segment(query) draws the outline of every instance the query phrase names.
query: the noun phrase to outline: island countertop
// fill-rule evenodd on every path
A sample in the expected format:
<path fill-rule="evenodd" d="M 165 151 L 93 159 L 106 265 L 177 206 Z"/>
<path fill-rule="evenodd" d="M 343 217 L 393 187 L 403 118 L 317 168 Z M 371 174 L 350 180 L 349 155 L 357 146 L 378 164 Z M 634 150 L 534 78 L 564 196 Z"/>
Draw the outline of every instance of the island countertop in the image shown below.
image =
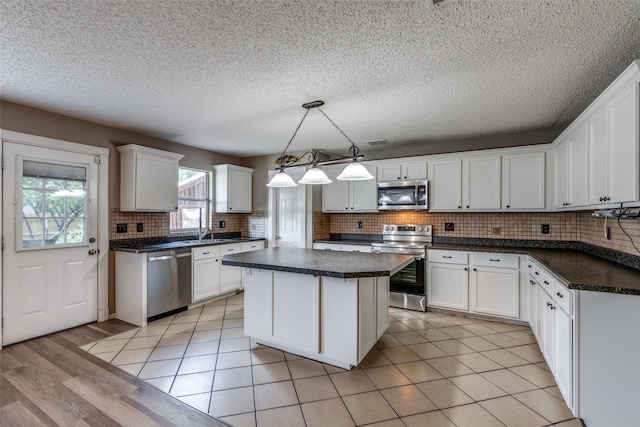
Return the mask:
<path fill-rule="evenodd" d="M 290 248 L 269 248 L 263 250 L 227 255 L 222 258 L 222 264 L 226 265 L 320 276 L 339 278 L 379 277 L 392 275 L 412 262 L 415 257 L 409 255 L 387 254 L 374 254 L 354 252 L 344 252 Z"/>

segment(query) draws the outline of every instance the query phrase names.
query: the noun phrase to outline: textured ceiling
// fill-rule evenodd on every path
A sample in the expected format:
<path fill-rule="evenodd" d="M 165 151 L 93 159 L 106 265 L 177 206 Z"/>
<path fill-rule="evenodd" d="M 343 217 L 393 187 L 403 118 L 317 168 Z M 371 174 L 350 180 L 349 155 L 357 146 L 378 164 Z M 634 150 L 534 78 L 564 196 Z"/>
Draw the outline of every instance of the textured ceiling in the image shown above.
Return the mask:
<path fill-rule="evenodd" d="M 427 7 L 427 0 L 358 1 L 296 0 L 165 1 L 157 0 L 104 1 L 0 0 L 0 96 L 5 100 L 232 155 L 247 156 L 282 152 L 305 111 L 300 104 L 317 99 L 325 101 L 324 111 L 364 150 L 370 140 L 385 139 L 394 144 L 425 144 L 478 137 L 560 129 L 578 115 L 632 60 L 640 58 L 640 0 L 448 0 L 436 7 Z M 291 147 L 294 151 L 312 148 L 344 150 L 349 144 L 316 110 L 312 110 Z"/>

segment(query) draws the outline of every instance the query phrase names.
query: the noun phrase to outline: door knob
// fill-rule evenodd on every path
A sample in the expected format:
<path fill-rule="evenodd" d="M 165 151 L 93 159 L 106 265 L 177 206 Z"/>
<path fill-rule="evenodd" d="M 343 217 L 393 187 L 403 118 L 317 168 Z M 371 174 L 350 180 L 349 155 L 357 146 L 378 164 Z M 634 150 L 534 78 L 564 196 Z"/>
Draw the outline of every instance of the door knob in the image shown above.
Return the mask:
<path fill-rule="evenodd" d="M 94 255 L 98 252 L 94 249 L 90 249 L 88 252 L 89 255 Z"/>

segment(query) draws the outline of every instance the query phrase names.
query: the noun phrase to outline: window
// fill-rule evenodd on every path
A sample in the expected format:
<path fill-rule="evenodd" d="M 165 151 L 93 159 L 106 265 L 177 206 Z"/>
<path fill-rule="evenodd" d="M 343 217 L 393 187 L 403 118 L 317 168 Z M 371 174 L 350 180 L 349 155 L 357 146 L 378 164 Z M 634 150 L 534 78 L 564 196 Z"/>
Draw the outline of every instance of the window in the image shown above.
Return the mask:
<path fill-rule="evenodd" d="M 26 248 L 81 244 L 85 242 L 86 228 L 86 181 L 87 167 L 83 165 L 59 164 L 38 161 L 24 160 L 22 168 L 22 212 L 21 247 Z"/>
<path fill-rule="evenodd" d="M 178 175 L 178 211 L 170 213 L 170 231 L 192 230 L 201 227 L 208 228 L 209 223 L 210 199 L 210 185 L 211 173 L 204 171 L 179 167 Z"/>

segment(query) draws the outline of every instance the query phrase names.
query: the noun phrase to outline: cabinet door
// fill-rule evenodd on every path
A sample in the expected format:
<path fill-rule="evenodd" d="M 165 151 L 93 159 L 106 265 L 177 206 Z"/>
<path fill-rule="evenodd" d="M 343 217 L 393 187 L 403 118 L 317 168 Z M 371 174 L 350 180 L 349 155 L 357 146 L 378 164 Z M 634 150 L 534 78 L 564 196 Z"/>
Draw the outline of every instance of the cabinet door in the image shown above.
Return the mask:
<path fill-rule="evenodd" d="M 430 263 L 428 266 L 428 290 L 427 295 L 428 305 L 439 307 L 456 309 L 461 310 L 468 310 L 468 266 L 449 264 L 436 264 Z"/>
<path fill-rule="evenodd" d="M 503 156 L 503 179 L 504 181 L 503 208 L 514 210 L 545 209 L 545 152 L 540 153 L 522 154 L 507 155 Z"/>
<path fill-rule="evenodd" d="M 402 167 L 400 163 L 394 163 L 390 164 L 382 164 L 377 166 L 378 172 L 377 177 L 378 181 L 394 181 L 402 179 Z"/>
<path fill-rule="evenodd" d="M 415 162 L 413 163 L 406 163 L 402 165 L 402 173 L 401 177 L 405 180 L 414 180 L 427 179 L 427 162 Z"/>
<path fill-rule="evenodd" d="M 541 336 L 540 346 L 543 354 L 551 371 L 554 372 L 555 353 L 554 352 L 554 343 L 555 315 L 554 317 L 555 306 L 553 301 L 549 295 L 541 289 L 541 303 L 542 301 L 541 310 L 541 328 L 540 332 Z"/>
<path fill-rule="evenodd" d="M 474 267 L 472 271 L 472 298 L 471 311 L 481 313 L 496 315 L 506 317 L 519 317 L 519 270 L 513 269 L 482 267 Z"/>
<path fill-rule="evenodd" d="M 463 189 L 465 200 L 464 209 L 493 210 L 498 210 L 501 206 L 500 200 L 501 170 L 500 156 L 495 157 L 481 158 L 474 158 L 465 160 L 464 165 L 464 184 Z"/>
<path fill-rule="evenodd" d="M 349 195 L 350 201 L 349 212 L 377 212 L 377 188 L 375 179 L 359 181 L 349 181 Z M 366 166 L 366 168 L 375 178 L 376 174 L 376 167 L 372 166 Z"/>
<path fill-rule="evenodd" d="M 242 277 L 242 270 L 240 267 L 224 265 L 220 265 L 220 293 L 223 293 L 235 290 L 240 289 Z M 242 244 L 232 244 L 230 245 L 224 245 L 220 246 L 220 256 L 241 252 Z"/>
<path fill-rule="evenodd" d="M 220 272 L 220 263 L 218 257 L 212 257 L 193 261 L 192 286 L 192 298 L 191 302 L 194 303 L 204 299 L 218 295 L 220 292 L 220 284 L 219 280 Z"/>
<path fill-rule="evenodd" d="M 323 212 L 338 212 L 342 213 L 349 211 L 349 181 L 345 181 L 337 180 L 336 178 L 343 169 L 331 168 L 324 168 L 323 170 L 332 181 L 333 182 L 322 186 L 323 206 Z"/>
<path fill-rule="evenodd" d="M 176 161 L 168 159 L 154 157 L 138 153 L 136 157 L 135 189 L 136 209 L 146 210 L 169 211 L 173 211 L 177 210 L 178 174 L 178 165 Z"/>
<path fill-rule="evenodd" d="M 529 294 L 528 299 L 529 324 L 538 342 L 542 341 L 541 340 L 538 332 L 539 330 L 539 317 L 538 315 L 540 307 L 540 303 L 538 300 L 538 286 L 533 278 L 529 275 L 527 279 L 529 284 L 528 289 Z"/>
<path fill-rule="evenodd" d="M 554 310 L 554 324 L 555 328 L 554 333 L 554 351 L 555 355 L 553 372 L 557 384 L 569 408 L 573 408 L 573 319 L 558 307 Z"/>
<path fill-rule="evenodd" d="M 250 213 L 252 210 L 252 174 L 230 169 L 228 173 L 228 196 L 229 204 L 228 208 L 229 212 L 243 212 Z"/>
<path fill-rule="evenodd" d="M 607 195 L 607 166 L 608 162 L 607 157 L 607 107 L 603 107 L 592 115 L 588 121 L 588 160 L 589 164 L 588 171 L 589 182 L 588 187 L 588 202 L 592 205 L 606 203 L 604 199 Z"/>
<path fill-rule="evenodd" d="M 639 125 L 640 117 L 638 103 L 638 84 L 636 83 L 625 90 L 608 103 L 608 194 L 609 202 L 615 203 L 632 201 L 636 201 L 640 198 L 638 193 L 639 181 L 638 169 L 639 155 L 638 147 L 639 141 Z"/>
<path fill-rule="evenodd" d="M 586 124 L 582 124 L 569 137 L 568 141 L 569 153 L 568 161 L 569 169 L 568 191 L 569 195 L 568 202 L 570 207 L 576 207 L 588 205 L 588 194 L 587 190 L 588 176 L 588 160 L 587 156 L 588 148 L 588 128 Z"/>
<path fill-rule="evenodd" d="M 563 209 L 568 207 L 569 199 L 569 146 L 568 141 L 565 140 L 554 152 L 555 160 L 555 190 L 554 207 L 557 209 Z"/>
<path fill-rule="evenodd" d="M 462 206 L 462 199 L 461 195 L 462 185 L 462 161 L 458 159 L 446 161 L 430 162 L 428 166 L 429 170 L 430 190 L 430 210 L 460 210 Z"/>

